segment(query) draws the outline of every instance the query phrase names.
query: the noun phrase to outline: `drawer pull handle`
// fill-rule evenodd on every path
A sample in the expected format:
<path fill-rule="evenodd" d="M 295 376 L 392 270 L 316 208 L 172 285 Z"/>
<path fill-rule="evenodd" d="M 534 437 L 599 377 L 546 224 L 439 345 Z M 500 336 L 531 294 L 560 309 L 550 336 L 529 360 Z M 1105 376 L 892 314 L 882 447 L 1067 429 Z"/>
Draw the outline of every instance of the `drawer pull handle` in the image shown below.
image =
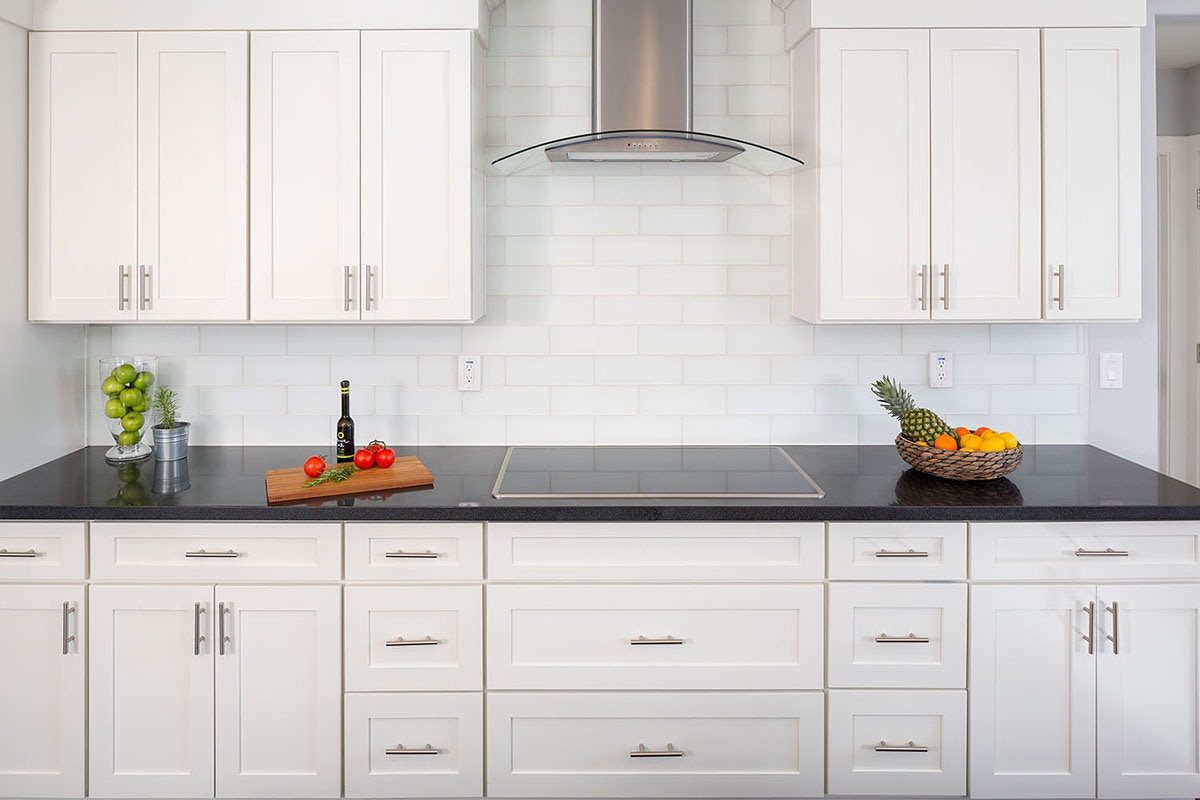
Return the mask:
<path fill-rule="evenodd" d="M 885 633 L 881 634 L 875 638 L 875 643 L 929 643 L 929 637 L 922 636 L 918 636 L 910 632 L 907 636 L 891 636 Z"/>
<path fill-rule="evenodd" d="M 185 557 L 190 558 L 236 558 L 241 555 L 233 549 L 221 552 L 209 552 L 202 548 L 196 551 L 191 551 L 185 552 Z"/>
<path fill-rule="evenodd" d="M 396 755 L 438 755 L 441 751 L 427 742 L 424 747 L 406 748 L 399 742 L 395 748 L 389 748 L 385 750 L 385 755 L 393 756 Z"/>
<path fill-rule="evenodd" d="M 410 646 L 416 646 L 437 645 L 441 642 L 427 635 L 424 639 L 411 639 L 407 640 L 402 637 L 398 637 L 394 640 L 385 641 L 385 647 Z"/>
<path fill-rule="evenodd" d="M 34 558 L 38 555 L 34 549 L 30 549 L 25 551 L 10 551 L 0 547 L 0 557 L 5 558 Z"/>
<path fill-rule="evenodd" d="M 76 609 L 67 601 L 64 601 L 62 605 L 62 655 L 69 655 L 70 651 L 70 644 L 76 640 L 76 636 L 70 633 L 70 615 L 74 613 Z"/>
<path fill-rule="evenodd" d="M 1088 643 L 1088 655 L 1094 655 L 1095 651 L 1095 601 L 1082 608 L 1083 612 L 1088 614 L 1088 634 L 1082 636 L 1082 639 Z"/>
<path fill-rule="evenodd" d="M 226 632 L 225 622 L 226 614 L 231 611 L 232 607 L 221 601 L 218 611 L 218 637 L 219 655 L 223 656 L 226 655 L 226 644 L 231 642 L 231 638 Z"/>
<path fill-rule="evenodd" d="M 889 551 L 885 549 L 881 549 L 875 552 L 875 557 L 880 558 L 925 558 L 929 557 L 929 553 L 925 551 L 917 551 L 911 548 L 906 551 Z"/>
<path fill-rule="evenodd" d="M 1082 557 L 1098 556 L 1103 557 L 1107 556 L 1126 557 L 1130 555 L 1129 551 L 1117 550 L 1110 547 L 1103 550 L 1086 550 L 1082 548 L 1078 548 L 1075 552 L 1075 556 Z"/>
<path fill-rule="evenodd" d="M 201 615 L 206 613 L 206 608 L 199 602 L 194 603 L 194 645 L 193 654 L 199 657 L 200 651 L 201 643 L 205 641 L 205 636 L 201 634 Z"/>
<path fill-rule="evenodd" d="M 888 745 L 885 740 L 880 740 L 879 744 L 874 746 L 875 752 L 904 752 L 921 753 L 928 752 L 929 748 L 925 746 L 917 745 L 910 739 L 906 745 Z"/>
<path fill-rule="evenodd" d="M 671 743 L 667 743 L 666 750 L 652 751 L 654 750 L 647 750 L 644 744 L 639 743 L 638 750 L 629 752 L 629 756 L 633 758 L 639 758 L 644 757 L 648 758 L 669 757 L 682 757 L 685 753 L 680 750 L 676 750 Z"/>
<path fill-rule="evenodd" d="M 435 559 L 440 557 L 440 555 L 429 550 L 422 552 L 408 552 L 401 550 L 385 553 L 385 558 L 405 558 L 428 559 Z"/>
<path fill-rule="evenodd" d="M 1112 635 L 1107 635 L 1105 638 L 1113 643 L 1113 655 L 1119 655 L 1119 609 L 1118 604 L 1115 600 L 1110 606 L 1106 607 L 1106 610 L 1113 615 L 1113 620 Z"/>
<path fill-rule="evenodd" d="M 634 646 L 647 645 L 680 645 L 684 644 L 684 640 L 675 638 L 669 634 L 665 637 L 648 639 L 644 636 L 640 636 L 635 639 L 630 639 L 629 644 Z"/>

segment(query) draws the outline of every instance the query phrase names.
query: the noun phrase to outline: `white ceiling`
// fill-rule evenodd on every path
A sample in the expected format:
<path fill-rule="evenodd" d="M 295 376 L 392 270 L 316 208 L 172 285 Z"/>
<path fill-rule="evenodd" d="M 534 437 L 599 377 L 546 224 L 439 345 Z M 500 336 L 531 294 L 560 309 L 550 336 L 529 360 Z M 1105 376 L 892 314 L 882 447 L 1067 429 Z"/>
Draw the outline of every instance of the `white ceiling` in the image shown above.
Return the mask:
<path fill-rule="evenodd" d="M 1155 28 L 1156 50 L 1156 64 L 1159 69 L 1189 68 L 1200 64 L 1200 22 L 1159 22 Z"/>

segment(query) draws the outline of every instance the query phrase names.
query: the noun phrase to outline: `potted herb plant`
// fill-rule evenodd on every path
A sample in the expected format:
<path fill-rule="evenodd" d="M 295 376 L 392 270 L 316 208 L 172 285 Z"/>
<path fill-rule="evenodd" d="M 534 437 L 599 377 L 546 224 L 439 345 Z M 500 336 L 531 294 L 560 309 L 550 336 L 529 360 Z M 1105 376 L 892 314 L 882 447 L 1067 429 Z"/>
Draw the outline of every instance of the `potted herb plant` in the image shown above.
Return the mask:
<path fill-rule="evenodd" d="M 153 396 L 153 406 L 157 414 L 157 423 L 152 427 L 156 461 L 173 461 L 187 458 L 187 452 L 190 423 L 179 419 L 180 408 L 177 393 L 168 387 L 160 384 L 156 389 Z"/>

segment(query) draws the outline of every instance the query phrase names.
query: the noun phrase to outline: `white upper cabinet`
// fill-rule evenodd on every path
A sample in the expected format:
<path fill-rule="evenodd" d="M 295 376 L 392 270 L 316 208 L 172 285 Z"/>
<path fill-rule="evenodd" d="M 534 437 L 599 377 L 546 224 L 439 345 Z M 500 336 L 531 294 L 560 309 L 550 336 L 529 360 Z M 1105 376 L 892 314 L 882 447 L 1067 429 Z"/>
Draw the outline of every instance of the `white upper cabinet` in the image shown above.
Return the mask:
<path fill-rule="evenodd" d="M 226 321 L 246 319 L 246 34 L 237 32 L 159 33 L 77 33 L 30 33 L 30 229 L 29 318 L 37 321 Z"/>
<path fill-rule="evenodd" d="M 1053 319 L 1137 319 L 1141 314 L 1140 37 L 1137 28 L 1112 29 L 1046 30 L 1043 39 L 1044 138 L 1046 317 Z"/>
<path fill-rule="evenodd" d="M 472 321 L 482 314 L 482 49 L 472 31 L 366 31 L 358 32 L 252 33 L 251 112 L 252 319 L 260 320 Z"/>
<path fill-rule="evenodd" d="M 818 215 L 815 240 L 797 235 L 796 313 L 812 320 L 1036 319 L 1040 294 L 1040 183 L 1039 38 L 1036 30 L 825 30 L 802 43 L 798 63 L 805 62 L 805 49 L 816 49 L 815 115 L 797 125 L 799 137 L 816 143 L 816 169 L 797 176 L 798 198 L 813 197 L 805 212 Z M 818 304 L 802 296 L 816 291 Z"/>

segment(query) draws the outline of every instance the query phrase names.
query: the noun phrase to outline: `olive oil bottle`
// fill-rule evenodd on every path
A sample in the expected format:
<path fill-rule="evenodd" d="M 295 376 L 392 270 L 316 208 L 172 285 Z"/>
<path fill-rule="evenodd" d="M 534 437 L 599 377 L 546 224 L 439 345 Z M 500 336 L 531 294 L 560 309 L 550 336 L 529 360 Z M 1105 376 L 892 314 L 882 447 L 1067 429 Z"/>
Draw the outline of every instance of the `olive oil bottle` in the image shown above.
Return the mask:
<path fill-rule="evenodd" d="M 349 463 L 353 461 L 355 451 L 354 438 L 354 422 L 350 415 L 349 381 L 344 379 L 341 383 L 341 416 L 336 425 L 336 463 Z"/>

